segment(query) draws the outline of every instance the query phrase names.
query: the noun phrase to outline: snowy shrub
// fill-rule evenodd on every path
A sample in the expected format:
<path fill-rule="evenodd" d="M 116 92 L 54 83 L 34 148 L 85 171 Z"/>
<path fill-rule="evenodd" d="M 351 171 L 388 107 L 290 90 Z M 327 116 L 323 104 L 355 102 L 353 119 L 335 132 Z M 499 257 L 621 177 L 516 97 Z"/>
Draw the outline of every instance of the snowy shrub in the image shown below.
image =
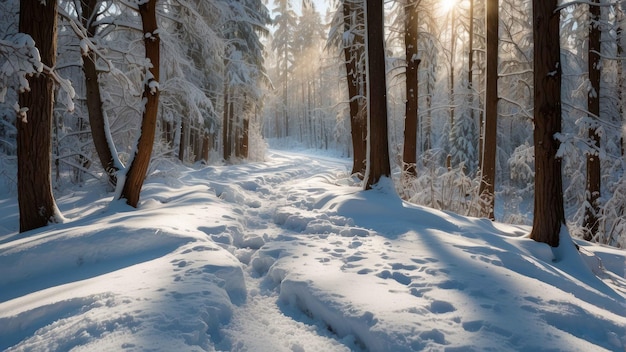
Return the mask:
<path fill-rule="evenodd" d="M 470 178 L 465 171 L 465 166 L 462 162 L 456 167 L 447 168 L 439 166 L 431 159 L 423 159 L 417 163 L 424 166 L 418 168 L 418 174 L 417 178 L 402 176 L 403 182 L 396 183 L 403 188 L 397 191 L 409 202 L 443 210 L 451 211 L 462 215 L 479 217 L 486 216 L 485 204 L 479 195 L 479 187 L 480 183 L 478 177 Z"/>

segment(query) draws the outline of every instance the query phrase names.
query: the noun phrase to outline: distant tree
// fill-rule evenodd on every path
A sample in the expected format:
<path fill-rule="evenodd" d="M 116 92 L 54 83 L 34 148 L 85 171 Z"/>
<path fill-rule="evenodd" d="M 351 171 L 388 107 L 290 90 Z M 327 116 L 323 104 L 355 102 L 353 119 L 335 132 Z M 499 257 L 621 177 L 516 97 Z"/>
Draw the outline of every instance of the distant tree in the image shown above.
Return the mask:
<path fill-rule="evenodd" d="M 365 189 L 370 189 L 379 182 L 382 177 L 389 177 L 391 173 L 388 144 L 387 95 L 384 40 L 384 13 L 383 0 L 366 0 L 366 37 L 368 96 L 368 158 L 364 185 Z"/>
<path fill-rule="evenodd" d="M 280 119 L 285 123 L 276 132 L 280 138 L 283 130 L 285 135 L 289 136 L 289 119 L 287 111 L 287 103 L 288 85 L 294 60 L 294 40 L 293 36 L 297 25 L 297 17 L 294 11 L 290 0 L 277 0 L 277 5 L 272 11 L 277 14 L 273 21 L 276 28 L 272 43 L 272 48 L 276 53 L 277 56 L 278 80 L 275 84 L 280 85 L 283 99 L 283 105 L 280 117 L 277 117 L 277 127 Z"/>
<path fill-rule="evenodd" d="M 533 0 L 532 4 L 533 8 L 534 76 L 534 124 L 535 180 L 533 225 L 530 237 L 536 241 L 543 242 L 555 247 L 559 245 L 559 236 L 561 227 L 565 225 L 562 184 L 561 161 L 557 156 L 560 143 L 554 136 L 561 131 L 561 81 L 562 71 L 560 55 L 560 14 L 557 8 L 558 0 Z"/>
<path fill-rule="evenodd" d="M 591 0 L 589 4 L 589 18 L 588 41 L 588 68 L 589 90 L 587 96 L 587 108 L 589 116 L 588 121 L 588 136 L 591 147 L 586 157 L 587 164 L 586 191 L 585 189 L 586 200 L 585 213 L 583 221 L 584 231 L 584 240 L 591 240 L 598 234 L 599 226 L 599 202 L 601 187 L 600 138 L 598 130 L 598 122 L 600 114 L 600 92 L 601 70 L 601 46 L 600 39 L 601 35 L 600 22 L 600 0 Z"/>
<path fill-rule="evenodd" d="M 51 222 L 56 222 L 60 220 L 60 215 L 53 196 L 51 184 L 51 142 L 55 84 L 52 76 L 47 70 L 28 77 L 29 88 L 19 94 L 19 104 L 21 108 L 17 121 L 18 191 L 18 198 L 20 214 L 20 233 L 44 226 Z M 57 0 L 50 0 L 43 2 L 39 0 L 22 0 L 20 3 L 19 32 L 30 35 L 39 52 L 41 63 L 49 69 L 55 67 L 57 50 Z"/>
<path fill-rule="evenodd" d="M 486 0 L 486 73 L 485 106 L 484 137 L 483 144 L 481 169 L 482 177 L 479 194 L 484 197 L 488 207 L 487 215 L 490 219 L 494 220 L 496 164 L 497 138 L 498 102 L 498 45 L 499 39 L 498 35 L 499 19 L 499 0 Z"/>
<path fill-rule="evenodd" d="M 154 143 L 158 108 L 160 67 L 160 39 L 156 16 L 156 0 L 150 0 L 139 4 L 138 10 L 141 18 L 144 36 L 145 56 L 150 65 L 145 69 L 144 88 L 142 97 L 143 107 L 141 129 L 135 152 L 128 168 L 120 198 L 126 199 L 127 203 L 133 207 L 137 207 L 141 190 L 149 165 Z"/>
<path fill-rule="evenodd" d="M 224 62 L 225 71 L 224 84 L 224 98 L 223 129 L 224 159 L 228 161 L 232 155 L 241 159 L 248 158 L 250 118 L 259 104 L 252 103 L 261 99 L 258 87 L 265 82 L 265 74 L 263 53 L 264 48 L 259 36 L 269 34 L 265 26 L 272 21 L 263 2 L 258 0 L 244 0 L 240 6 L 237 2 L 231 6 L 232 18 L 226 22 L 222 28 L 222 34 L 227 41 Z"/>

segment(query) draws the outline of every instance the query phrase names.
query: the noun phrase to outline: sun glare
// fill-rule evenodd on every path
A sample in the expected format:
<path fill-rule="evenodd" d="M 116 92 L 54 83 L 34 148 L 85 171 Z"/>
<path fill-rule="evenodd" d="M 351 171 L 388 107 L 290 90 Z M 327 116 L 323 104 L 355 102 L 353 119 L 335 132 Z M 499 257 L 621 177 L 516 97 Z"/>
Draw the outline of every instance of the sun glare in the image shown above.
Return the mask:
<path fill-rule="evenodd" d="M 443 13 L 447 13 L 451 10 L 457 5 L 459 1 L 457 0 L 440 0 L 440 11 Z"/>

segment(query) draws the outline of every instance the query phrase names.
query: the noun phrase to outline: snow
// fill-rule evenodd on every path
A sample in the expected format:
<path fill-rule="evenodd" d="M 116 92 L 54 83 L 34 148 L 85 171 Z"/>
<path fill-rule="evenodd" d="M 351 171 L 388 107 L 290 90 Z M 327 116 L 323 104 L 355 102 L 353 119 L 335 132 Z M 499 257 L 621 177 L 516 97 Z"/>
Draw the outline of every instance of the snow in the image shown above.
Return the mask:
<path fill-rule="evenodd" d="M 204 351 L 414 351 L 427 350 L 466 351 L 505 350 L 624 351 L 626 347 L 626 251 L 571 239 L 565 228 L 561 232 L 561 246 L 555 249 L 528 239 L 529 228 L 465 217 L 409 204 L 397 197 L 390 180 L 384 179 L 374 190 L 362 191 L 359 182 L 348 175 L 351 161 L 335 157 L 271 150 L 265 162 L 189 169 L 181 166 L 152 173 L 145 184 L 139 209 L 130 208 L 122 201 L 112 201 L 103 181 L 65 192 L 56 198 L 67 222 L 18 235 L 18 214 L 15 193 L 0 189 L 0 345 L 0 351 L 111 351 L 115 350 Z"/>

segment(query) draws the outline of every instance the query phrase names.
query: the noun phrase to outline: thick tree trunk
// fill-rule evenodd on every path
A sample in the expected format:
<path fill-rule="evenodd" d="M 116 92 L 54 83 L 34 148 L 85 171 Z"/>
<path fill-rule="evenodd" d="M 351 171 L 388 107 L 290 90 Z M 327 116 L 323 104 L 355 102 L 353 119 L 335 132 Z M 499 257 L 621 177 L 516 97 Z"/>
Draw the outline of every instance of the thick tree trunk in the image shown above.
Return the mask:
<path fill-rule="evenodd" d="M 599 120 L 600 108 L 600 102 L 599 95 L 600 91 L 601 59 L 600 54 L 601 50 L 600 41 L 601 32 L 599 27 L 600 23 L 600 11 L 599 0 L 591 0 L 589 7 L 590 25 L 589 23 L 588 66 L 588 73 L 591 89 L 588 95 L 588 110 L 590 119 L 594 121 Z M 584 240 L 591 240 L 597 235 L 599 228 L 599 221 L 598 217 L 601 180 L 601 171 L 599 155 L 599 151 L 596 150 L 587 154 L 587 160 L 586 199 L 588 204 L 585 209 L 584 224 Z M 600 148 L 600 138 L 595 124 L 589 127 L 588 134 L 589 139 L 595 148 Z"/>
<path fill-rule="evenodd" d="M 482 179 L 480 186 L 480 195 L 487 201 L 488 211 L 488 217 L 494 220 L 496 164 L 497 144 L 498 89 L 498 50 L 499 0 L 486 0 L 486 79 L 485 102 L 485 115 L 484 138 L 482 150 L 482 161 L 481 165 Z"/>
<path fill-rule="evenodd" d="M 366 26 L 367 32 L 366 45 L 367 59 L 368 115 L 368 129 L 369 133 L 368 144 L 368 160 L 364 185 L 365 189 L 371 189 L 373 185 L 377 184 L 382 177 L 389 177 L 391 173 L 388 146 L 387 96 L 384 42 L 384 13 L 383 0 L 366 0 Z"/>
<path fill-rule="evenodd" d="M 107 127 L 103 110 L 103 103 L 101 97 L 98 73 L 96 65 L 97 60 L 97 56 L 92 50 L 87 53 L 83 53 L 83 69 L 85 77 L 86 95 L 86 100 L 90 127 L 93 141 L 101 164 L 107 175 L 110 184 L 114 186 L 118 183 L 116 174 L 119 169 L 115 161 L 117 158 L 115 151 L 109 143 L 107 136 Z M 87 30 L 87 36 L 92 39 L 95 35 L 96 27 L 94 23 L 97 17 L 93 15 L 97 10 L 98 0 L 85 0 L 81 1 L 81 21 L 83 25 Z"/>
<path fill-rule="evenodd" d="M 144 35 L 145 55 L 150 62 L 151 66 L 146 74 L 144 89 L 142 99 L 145 103 L 142 119 L 139 139 L 137 143 L 137 148 L 131 164 L 128 169 L 123 189 L 120 197 L 126 199 L 128 204 L 134 207 L 138 205 L 140 193 L 148 168 L 152 152 L 155 137 L 158 108 L 159 89 L 160 41 L 156 17 L 156 0 L 150 0 L 139 5 L 139 12 L 141 17 Z"/>
<path fill-rule="evenodd" d="M 53 196 L 51 184 L 51 138 L 53 115 L 54 93 L 54 81 L 46 72 L 28 77 L 30 90 L 19 94 L 19 105 L 23 108 L 29 108 L 25 113 L 25 118 L 17 117 L 18 197 L 20 216 L 20 233 L 44 226 L 51 222 L 57 221 L 58 210 Z M 20 0 L 19 31 L 30 35 L 39 51 L 42 63 L 49 67 L 54 67 L 56 62 L 57 32 L 57 1 L 49 0 L 43 3 L 39 0 Z"/>
<path fill-rule="evenodd" d="M 404 142 L 403 151 L 403 168 L 406 174 L 412 176 L 417 176 L 416 164 L 417 144 L 417 131 L 419 123 L 418 112 L 418 99 L 419 85 L 418 72 L 420 61 L 418 58 L 418 19 L 417 2 L 409 0 L 409 3 L 405 4 L 405 59 L 407 64 L 406 73 L 406 91 L 405 114 Z"/>
<path fill-rule="evenodd" d="M 365 92 L 360 81 L 364 79 L 364 73 L 360 68 L 359 64 L 362 60 L 364 41 L 363 36 L 353 33 L 355 37 L 352 45 L 344 45 L 344 52 L 348 89 L 351 133 L 353 150 L 353 165 L 351 174 L 359 174 L 364 175 L 365 171 L 366 147 L 366 119 L 366 115 Z M 344 0 L 342 9 L 344 17 L 344 30 L 349 31 L 363 24 L 353 23 L 350 20 L 355 17 L 357 21 L 364 19 L 361 15 L 353 16 L 358 10 L 357 6 L 350 0 Z"/>
<path fill-rule="evenodd" d="M 561 161 L 556 155 L 560 144 L 554 135 L 561 131 L 561 75 L 559 34 L 560 15 L 557 9 L 557 0 L 533 0 L 534 76 L 534 132 L 535 164 L 535 190 L 533 226 L 530 237 L 537 241 L 546 243 L 554 247 L 558 246 L 560 229 L 565 223 L 561 171 Z"/>

